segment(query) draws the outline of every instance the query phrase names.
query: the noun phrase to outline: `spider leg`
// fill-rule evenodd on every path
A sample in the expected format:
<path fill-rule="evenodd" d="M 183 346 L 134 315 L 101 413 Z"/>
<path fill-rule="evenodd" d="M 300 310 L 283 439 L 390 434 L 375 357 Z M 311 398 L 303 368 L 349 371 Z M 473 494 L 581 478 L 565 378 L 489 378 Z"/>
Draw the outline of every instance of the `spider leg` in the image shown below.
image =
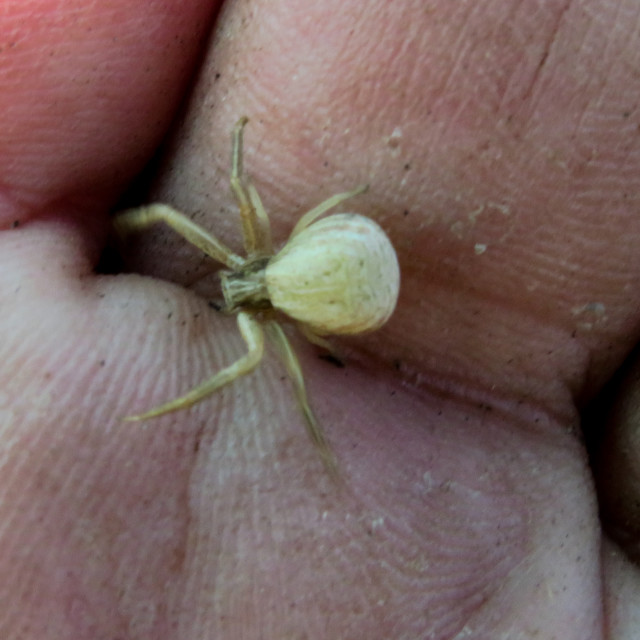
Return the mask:
<path fill-rule="evenodd" d="M 340 364 L 344 365 L 344 359 L 334 345 L 330 341 L 314 332 L 309 326 L 301 322 L 296 325 L 300 331 L 309 342 L 321 348 L 326 351 Z"/>
<path fill-rule="evenodd" d="M 260 233 L 258 246 L 259 252 L 269 256 L 274 254 L 271 232 L 270 222 L 259 195 L 256 189 L 252 183 L 248 183 L 247 186 L 248 195 L 256 213 L 258 223 L 260 227 Z"/>
<path fill-rule="evenodd" d="M 163 204 L 152 204 L 137 208 L 126 210 L 115 216 L 113 224 L 118 235 L 125 237 L 131 233 L 143 230 L 162 221 L 196 247 L 212 258 L 224 264 L 235 271 L 244 264 L 245 260 L 233 252 L 214 236 L 193 222 L 186 216 L 170 206 Z"/>
<path fill-rule="evenodd" d="M 237 317 L 238 327 L 248 349 L 247 353 L 232 364 L 220 371 L 211 378 L 193 389 L 186 394 L 174 400 L 156 407 L 142 414 L 126 417 L 125 421 L 141 421 L 175 411 L 188 408 L 216 391 L 222 387 L 251 372 L 260 362 L 264 353 L 264 334 L 259 322 L 250 314 L 246 312 L 240 312 Z"/>
<path fill-rule="evenodd" d="M 325 466 L 334 479 L 339 477 L 336 459 L 325 437 L 324 433 L 309 404 L 301 366 L 293 349 L 281 326 L 276 321 L 271 321 L 265 326 L 269 337 L 276 347 L 292 382 L 297 400 L 304 417 L 307 431 L 312 441 L 318 450 Z"/>
<path fill-rule="evenodd" d="M 368 190 L 368 185 L 362 185 L 350 191 L 337 194 L 327 199 L 303 215 L 297 223 L 289 236 L 292 238 L 315 221 L 319 217 L 342 202 L 346 200 L 361 194 Z"/>
<path fill-rule="evenodd" d="M 268 218 L 255 188 L 247 183 L 243 173 L 243 131 L 248 120 L 247 116 L 243 116 L 237 122 L 233 132 L 232 145 L 232 165 L 230 181 L 231 188 L 235 196 L 239 209 L 245 250 L 249 258 L 261 255 L 270 255 L 271 237 Z"/>

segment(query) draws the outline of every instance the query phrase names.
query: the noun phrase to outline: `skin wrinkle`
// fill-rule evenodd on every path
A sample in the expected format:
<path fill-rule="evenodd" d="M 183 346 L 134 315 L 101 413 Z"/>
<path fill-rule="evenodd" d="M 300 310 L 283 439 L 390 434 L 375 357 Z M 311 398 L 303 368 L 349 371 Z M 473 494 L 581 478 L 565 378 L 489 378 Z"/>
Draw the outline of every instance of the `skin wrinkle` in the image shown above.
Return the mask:
<path fill-rule="evenodd" d="M 544 73 L 549 57 L 553 55 L 554 45 L 561 40 L 561 32 L 566 23 L 565 19 L 569 13 L 572 6 L 571 0 L 566 0 L 560 8 L 554 26 L 549 30 L 547 38 L 543 45 L 543 53 L 528 85 L 523 92 L 522 101 L 524 102 L 533 97 L 535 88 L 537 87 L 540 76 Z"/>

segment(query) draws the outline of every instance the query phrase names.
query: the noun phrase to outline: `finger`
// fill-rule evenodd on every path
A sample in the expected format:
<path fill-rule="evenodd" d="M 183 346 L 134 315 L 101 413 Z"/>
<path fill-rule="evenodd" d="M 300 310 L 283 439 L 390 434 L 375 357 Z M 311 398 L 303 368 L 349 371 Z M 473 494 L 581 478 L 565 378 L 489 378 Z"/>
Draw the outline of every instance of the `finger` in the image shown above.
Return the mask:
<path fill-rule="evenodd" d="M 640 254 L 636 251 L 640 229 L 635 193 L 640 192 L 640 139 L 636 115 L 623 105 L 636 104 L 640 90 L 633 72 L 638 55 L 635 9 L 617 12 L 592 4 L 598 18 L 593 29 L 577 7 L 565 13 L 559 2 L 544 12 L 519 10 L 506 19 L 502 3 L 487 3 L 471 17 L 456 5 L 439 6 L 435 13 L 421 12 L 414 3 L 390 13 L 383 2 L 358 8 L 350 3 L 322 4 L 302 16 L 288 3 L 239 4 L 225 15 L 229 30 L 219 30 L 178 147 L 154 197 L 167 200 L 219 231 L 230 244 L 238 234 L 226 185 L 228 132 L 240 114 L 252 117 L 246 131 L 245 170 L 251 175 L 274 222 L 274 237 L 282 242 L 301 214 L 330 195 L 366 181 L 372 189 L 357 202 L 358 212 L 373 216 L 387 230 L 398 251 L 403 277 L 400 304 L 388 327 L 362 342 L 377 358 L 396 365 L 415 382 L 424 371 L 484 389 L 500 388 L 512 398 L 543 404 L 569 420 L 575 400 L 592 395 L 621 362 L 638 335 L 634 315 L 639 296 Z M 169 263 L 175 244 L 146 259 L 142 266 L 163 277 L 192 282 L 206 273 L 197 260 Z M 234 59 L 232 69 L 220 69 L 219 59 Z"/>
<path fill-rule="evenodd" d="M 159 141 L 174 114 L 192 73 L 216 3 L 195 1 L 167 3 L 127 2 L 89 3 L 78 1 L 56 3 L 45 0 L 5 1 L 0 19 L 0 32 L 6 36 L 0 63 L 0 117 L 4 125 L 0 153 L 0 229 L 33 217 L 63 211 L 104 212 L 135 171 L 139 170 Z"/>

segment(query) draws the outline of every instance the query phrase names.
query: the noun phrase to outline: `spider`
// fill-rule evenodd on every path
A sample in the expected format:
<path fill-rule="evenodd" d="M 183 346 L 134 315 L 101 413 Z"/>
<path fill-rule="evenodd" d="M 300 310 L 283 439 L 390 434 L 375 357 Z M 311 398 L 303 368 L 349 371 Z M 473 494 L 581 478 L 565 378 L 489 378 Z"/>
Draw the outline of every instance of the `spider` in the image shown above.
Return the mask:
<path fill-rule="evenodd" d="M 166 204 L 154 204 L 124 211 L 113 218 L 116 231 L 122 238 L 162 221 L 206 254 L 228 267 L 219 273 L 225 302 L 224 312 L 236 314 L 239 331 L 247 347 L 246 354 L 182 396 L 138 415 L 128 416 L 125 420 L 140 421 L 190 407 L 222 387 L 251 372 L 263 358 L 265 333 L 275 346 L 287 370 L 310 437 L 317 448 L 326 467 L 332 472 L 336 471 L 336 461 L 323 432 L 309 404 L 300 363 L 279 321 L 283 314 L 297 322 L 304 335 L 314 343 L 330 350 L 330 344 L 322 337 L 329 334 L 348 335 L 374 330 L 384 324 L 394 310 L 399 290 L 399 267 L 394 249 L 381 228 L 369 218 L 356 214 L 336 214 L 317 220 L 327 212 L 346 200 L 364 192 L 367 186 L 334 195 L 304 214 L 295 226 L 283 248 L 274 253 L 269 220 L 256 189 L 243 175 L 243 132 L 248 119 L 245 115 L 236 123 L 232 137 L 231 189 L 238 204 L 246 258 L 237 255 L 210 233 L 192 222 L 188 217 Z"/>

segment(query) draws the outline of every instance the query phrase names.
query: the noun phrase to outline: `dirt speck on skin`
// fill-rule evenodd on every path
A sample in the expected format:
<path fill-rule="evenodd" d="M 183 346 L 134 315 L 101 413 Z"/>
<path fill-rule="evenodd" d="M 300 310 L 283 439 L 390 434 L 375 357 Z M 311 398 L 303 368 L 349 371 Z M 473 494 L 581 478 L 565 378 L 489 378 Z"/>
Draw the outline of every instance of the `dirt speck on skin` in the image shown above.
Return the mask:
<path fill-rule="evenodd" d="M 399 146 L 402 139 L 402 131 L 400 127 L 396 127 L 391 134 L 387 139 L 387 145 L 392 149 L 397 149 Z"/>

